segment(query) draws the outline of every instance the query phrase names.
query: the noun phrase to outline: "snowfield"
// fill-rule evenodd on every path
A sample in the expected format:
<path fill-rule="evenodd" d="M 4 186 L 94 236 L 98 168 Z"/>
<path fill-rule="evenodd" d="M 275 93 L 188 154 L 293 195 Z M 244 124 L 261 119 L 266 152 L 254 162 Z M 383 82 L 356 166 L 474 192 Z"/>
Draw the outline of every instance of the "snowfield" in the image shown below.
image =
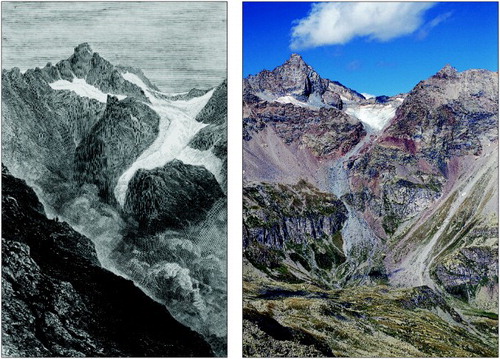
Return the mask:
<path fill-rule="evenodd" d="M 52 83 L 48 83 L 50 87 L 55 90 L 68 90 L 73 92 L 82 97 L 90 98 L 106 104 L 108 94 L 93 86 L 87 83 L 85 79 L 74 77 L 72 82 L 65 80 L 58 80 Z M 109 94 L 116 97 L 120 100 L 124 99 L 127 96 L 121 95 Z"/>
<path fill-rule="evenodd" d="M 357 118 L 362 122 L 370 126 L 373 130 L 378 131 L 382 130 L 389 121 L 394 117 L 397 107 L 396 105 L 392 104 L 368 104 L 364 105 L 352 104 L 347 104 L 345 111 L 348 114 Z M 398 98 L 398 102 L 400 101 Z"/>

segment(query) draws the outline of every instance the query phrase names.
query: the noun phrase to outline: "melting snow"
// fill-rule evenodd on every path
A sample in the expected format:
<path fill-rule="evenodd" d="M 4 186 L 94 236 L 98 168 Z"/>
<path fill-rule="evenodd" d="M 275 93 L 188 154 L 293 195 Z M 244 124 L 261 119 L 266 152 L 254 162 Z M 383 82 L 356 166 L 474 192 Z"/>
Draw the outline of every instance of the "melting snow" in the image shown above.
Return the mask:
<path fill-rule="evenodd" d="M 89 84 L 83 79 L 74 77 L 72 82 L 65 80 L 58 80 L 48 85 L 55 90 L 67 90 L 72 91 L 78 95 L 84 97 L 95 99 L 103 103 L 106 103 L 108 94 L 104 93 L 99 89 Z M 127 96 L 110 94 L 111 95 L 115 96 L 120 100 L 125 98 Z"/>
<path fill-rule="evenodd" d="M 346 113 L 355 117 L 375 130 L 380 131 L 394 116 L 397 108 L 393 105 L 389 104 L 384 105 L 380 104 L 369 104 L 367 105 L 354 105 L 348 106 L 345 110 Z"/>
<path fill-rule="evenodd" d="M 314 98 L 309 102 L 304 102 L 299 100 L 292 96 L 288 95 L 287 96 L 283 96 L 275 99 L 274 101 L 285 104 L 290 103 L 294 105 L 306 108 L 314 109 L 318 109 L 323 106 L 325 105 L 321 103 L 321 99 L 317 100 L 319 99 Z"/>

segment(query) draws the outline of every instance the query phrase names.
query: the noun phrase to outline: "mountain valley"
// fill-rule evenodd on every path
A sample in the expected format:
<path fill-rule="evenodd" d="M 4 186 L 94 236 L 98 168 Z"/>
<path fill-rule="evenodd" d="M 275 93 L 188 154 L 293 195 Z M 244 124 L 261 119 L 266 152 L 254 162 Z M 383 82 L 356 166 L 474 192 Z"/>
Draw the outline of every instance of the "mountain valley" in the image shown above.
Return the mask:
<path fill-rule="evenodd" d="M 103 351 L 91 343 L 84 349 L 78 345 L 79 330 L 87 330 L 72 322 L 74 353 L 50 347 L 71 348 L 60 337 L 47 335 L 45 329 L 32 321 L 25 336 L 15 330 L 16 318 L 2 315 L 4 354 L 10 356 L 224 356 L 226 352 L 227 300 L 226 242 L 227 238 L 227 81 L 211 89 L 194 89 L 182 95 L 165 94 L 153 85 L 140 69 L 112 64 L 91 49 L 88 43 L 77 45 L 69 59 L 23 72 L 16 68 L 2 71 L 2 162 L 12 181 L 23 181 L 34 190 L 30 198 L 39 201 L 37 211 L 47 216 L 36 226 L 38 233 L 32 235 L 53 238 L 40 242 L 41 250 L 56 255 L 52 247 L 60 236 L 57 231 L 51 235 L 51 226 L 64 226 L 86 246 L 92 257 L 90 270 L 125 289 L 114 294 L 113 301 L 121 297 L 124 304 L 116 313 L 94 303 L 84 312 L 90 321 L 111 319 L 110 331 L 123 320 L 140 326 L 129 334 L 137 333 L 134 342 L 120 336 L 121 345 L 129 347 Z M 43 260 L 35 257 L 34 243 L 7 234 L 6 215 L 4 211 L 4 261 L 15 261 L 16 251 L 10 246 L 20 246 L 27 266 L 43 266 Z M 78 271 L 87 271 L 86 267 L 68 273 L 64 278 L 55 277 L 56 286 L 62 286 L 61 295 L 69 295 L 65 289 L 80 281 Z M 25 225 L 20 218 L 30 217 L 31 209 L 18 207 L 8 228 Z M 30 303 L 30 298 L 18 298 L 18 292 L 3 287 L 3 296 Z M 85 297 L 93 297 L 93 288 L 90 282 L 78 292 Z M 69 261 L 79 261 L 80 251 L 65 257 Z M 104 333 L 95 332 L 96 340 L 110 341 Z M 43 313 L 44 299 L 39 298 L 37 313 Z M 30 338 L 37 338 L 42 344 L 31 347 Z M 7 198 L 8 187 L 3 185 L 3 200 Z M 149 321 L 155 325 L 150 330 L 144 327 Z M 52 324 L 46 330 L 56 330 L 58 325 Z M 143 343 L 131 351 L 135 341 Z M 11 267 L 4 265 L 3 277 Z M 8 279 L 16 287 L 16 277 Z M 15 190 L 10 201 L 16 202 Z M 129 314 L 131 318 L 115 318 Z"/>
<path fill-rule="evenodd" d="M 407 94 L 369 98 L 334 81 L 324 79 L 297 54 L 293 54 L 284 64 L 248 77 L 243 81 L 243 209 L 244 355 L 252 357 L 281 356 L 452 356 L 498 356 L 498 73 L 482 70 L 459 71 L 448 65 L 426 80 L 421 81 Z"/>

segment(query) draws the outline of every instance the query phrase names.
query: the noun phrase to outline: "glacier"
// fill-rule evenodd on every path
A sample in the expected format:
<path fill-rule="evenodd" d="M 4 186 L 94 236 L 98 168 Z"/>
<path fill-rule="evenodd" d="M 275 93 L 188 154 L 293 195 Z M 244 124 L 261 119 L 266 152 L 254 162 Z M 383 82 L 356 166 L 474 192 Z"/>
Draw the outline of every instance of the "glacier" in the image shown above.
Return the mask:
<path fill-rule="evenodd" d="M 155 95 L 136 74 L 126 73 L 121 75 L 128 81 L 142 88 L 151 103 L 150 107 L 160 116 L 159 133 L 156 139 L 120 177 L 114 190 L 115 197 L 120 205 L 124 205 L 128 184 L 138 169 L 151 169 L 163 166 L 168 162 L 177 159 L 189 164 L 203 165 L 219 179 L 219 175 L 222 164 L 218 165 L 214 155 L 199 153 L 188 147 L 190 141 L 206 124 L 196 121 L 196 116 L 207 103 L 215 90 L 210 90 L 205 95 L 185 101 L 171 101 Z"/>

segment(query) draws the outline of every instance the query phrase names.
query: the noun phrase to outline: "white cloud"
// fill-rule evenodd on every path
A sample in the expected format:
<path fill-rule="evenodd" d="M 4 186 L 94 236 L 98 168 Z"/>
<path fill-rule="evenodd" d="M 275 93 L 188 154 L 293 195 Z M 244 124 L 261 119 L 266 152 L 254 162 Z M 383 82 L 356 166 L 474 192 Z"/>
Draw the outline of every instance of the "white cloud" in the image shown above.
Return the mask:
<path fill-rule="evenodd" d="M 423 13 L 436 4 L 424 2 L 353 2 L 331 3 L 324 2 L 312 4 L 312 9 L 307 17 L 296 21 L 295 25 L 292 29 L 292 36 L 290 46 L 293 50 L 311 48 L 324 45 L 344 44 L 356 37 L 361 37 L 365 36 L 372 40 L 386 41 L 412 33 L 418 29 L 423 23 Z"/>
<path fill-rule="evenodd" d="M 452 14 L 452 12 L 448 12 L 439 15 L 427 23 L 419 30 L 417 34 L 417 38 L 418 40 L 422 40 L 426 38 L 431 30 L 438 25 L 443 22 L 447 20 Z"/>

